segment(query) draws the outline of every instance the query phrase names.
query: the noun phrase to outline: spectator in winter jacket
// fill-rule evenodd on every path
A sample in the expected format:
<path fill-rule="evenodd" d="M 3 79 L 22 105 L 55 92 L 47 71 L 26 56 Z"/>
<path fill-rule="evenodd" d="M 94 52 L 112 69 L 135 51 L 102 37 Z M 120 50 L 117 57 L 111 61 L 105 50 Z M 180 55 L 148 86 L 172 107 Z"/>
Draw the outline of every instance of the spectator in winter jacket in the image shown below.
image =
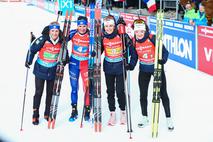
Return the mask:
<path fill-rule="evenodd" d="M 126 124 L 126 120 L 125 105 L 126 105 L 124 87 L 124 81 L 123 73 L 125 73 L 125 71 L 123 71 L 123 62 L 125 54 L 122 54 L 126 52 L 127 51 L 123 51 L 122 46 L 122 44 L 125 44 L 126 48 L 129 49 L 131 57 L 130 62 L 126 67 L 128 69 L 133 70 L 137 61 L 136 54 L 136 52 L 132 45 L 132 43 L 130 39 L 126 33 L 125 36 L 125 43 L 122 43 L 122 41 L 117 29 L 116 22 L 114 17 L 110 15 L 109 15 L 104 18 L 103 23 L 103 29 L 102 46 L 102 50 L 105 54 L 105 56 L 103 64 L 103 69 L 105 74 L 105 78 L 108 97 L 107 95 L 109 109 L 110 111 L 110 118 L 108 122 L 108 125 L 112 125 L 111 126 L 116 124 L 116 116 L 115 109 L 116 111 L 115 102 L 115 92 L 116 92 L 118 100 L 119 107 L 121 111 L 120 118 L 120 123 L 122 124 Z"/>
<path fill-rule="evenodd" d="M 185 6 L 186 9 L 185 12 L 183 20 L 183 22 L 189 23 L 191 25 L 195 25 L 195 20 L 199 18 L 198 17 L 196 13 L 194 8 L 192 7 L 192 3 L 189 1 L 188 1 Z"/>
<path fill-rule="evenodd" d="M 71 30 L 70 33 L 70 39 L 72 43 L 71 53 L 69 63 L 69 70 L 71 89 L 72 87 L 71 96 L 71 100 L 72 110 L 71 115 L 69 119 L 70 123 L 76 120 L 78 116 L 78 112 L 77 108 L 78 98 L 79 78 L 80 74 L 81 74 L 83 85 L 84 94 L 81 95 L 85 95 L 84 104 L 85 109 L 86 109 L 84 117 L 85 121 L 89 121 L 90 117 L 90 108 L 89 91 L 87 91 L 88 87 L 88 69 L 89 49 L 89 32 L 87 24 L 87 18 L 83 16 L 79 16 L 77 22 L 77 29 L 75 30 Z"/>
<path fill-rule="evenodd" d="M 58 62 L 58 58 L 59 52 L 61 48 L 61 43 L 62 41 L 60 35 L 60 26 L 57 22 L 53 22 L 48 26 L 44 28 L 45 32 L 43 32 L 44 34 L 33 42 L 29 50 L 25 64 L 26 67 L 29 68 L 33 61 L 34 56 L 38 51 L 38 56 L 36 61 L 34 65 L 34 69 L 33 72 L 35 76 L 35 94 L 33 100 L 33 118 L 32 122 L 35 126 L 39 124 L 39 111 L 41 99 L 44 87 L 44 83 L 46 82 L 46 98 L 44 116 L 45 119 L 48 120 L 50 110 L 51 100 L 53 92 L 54 78 L 55 80 L 56 70 L 56 66 Z"/>
<path fill-rule="evenodd" d="M 199 11 L 197 13 L 197 19 L 195 19 L 195 25 L 202 25 L 207 26 L 207 22 L 208 22 L 206 17 L 205 10 L 204 6 L 200 3 L 199 6 Z"/>
<path fill-rule="evenodd" d="M 140 102 L 142 113 L 142 119 L 141 123 L 138 124 L 138 127 L 144 127 L 149 124 L 148 123 L 148 114 L 147 109 L 148 101 L 147 103 L 148 89 L 149 84 L 152 74 L 153 76 L 154 71 L 155 51 L 155 36 L 149 33 L 149 29 L 147 25 L 144 20 L 140 19 L 136 19 L 133 24 L 134 34 L 133 43 L 135 47 L 139 61 L 139 73 L 138 80 L 140 91 Z M 161 79 L 160 97 L 162 101 L 167 119 L 168 129 L 173 131 L 174 127 L 172 123 L 170 111 L 170 103 L 166 87 L 166 78 L 165 73 L 163 68 L 162 70 Z M 163 45 L 162 54 L 162 60 L 157 61 L 163 66 L 167 61 L 168 56 L 168 52 L 164 46 Z"/>

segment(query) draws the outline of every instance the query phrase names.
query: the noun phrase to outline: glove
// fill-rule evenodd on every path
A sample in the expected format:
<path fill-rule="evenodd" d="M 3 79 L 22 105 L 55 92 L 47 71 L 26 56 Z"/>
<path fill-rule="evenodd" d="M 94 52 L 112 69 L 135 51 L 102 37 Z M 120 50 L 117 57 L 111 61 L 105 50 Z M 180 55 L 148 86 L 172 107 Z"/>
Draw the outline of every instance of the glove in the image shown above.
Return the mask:
<path fill-rule="evenodd" d="M 164 64 L 164 61 L 161 59 L 159 59 L 158 62 L 161 66 L 162 65 Z"/>
<path fill-rule="evenodd" d="M 31 44 L 36 38 L 35 35 L 31 32 L 31 36 L 32 36 L 31 40 Z"/>
<path fill-rule="evenodd" d="M 62 62 L 65 67 L 68 62 L 69 64 L 69 57 L 68 50 L 66 56 L 66 57 L 64 61 L 62 61 Z"/>
<path fill-rule="evenodd" d="M 67 62 L 68 64 L 67 60 L 63 61 L 62 60 L 63 66 L 66 66 Z"/>
<path fill-rule="evenodd" d="M 121 24 L 126 25 L 125 20 L 124 22 L 123 17 L 119 17 L 118 22 L 117 20 L 117 25 Z"/>
<path fill-rule="evenodd" d="M 131 66 L 133 65 L 127 64 L 126 64 L 125 67 L 126 70 L 129 70 L 131 71 L 135 68 Z"/>
<path fill-rule="evenodd" d="M 94 51 L 92 51 L 91 56 L 91 57 L 95 57 L 96 56 L 96 52 Z"/>
<path fill-rule="evenodd" d="M 126 50 L 124 50 L 123 53 L 123 57 L 127 62 L 128 58 L 128 54 Z"/>
<path fill-rule="evenodd" d="M 26 61 L 25 63 L 25 67 L 29 69 L 31 64 Z"/>
<path fill-rule="evenodd" d="M 29 55 L 30 57 L 30 52 L 28 50 L 27 55 L 25 62 L 25 66 L 26 68 L 30 68 L 30 66 L 32 63 L 32 61 L 30 61 L 29 57 L 30 59 Z"/>

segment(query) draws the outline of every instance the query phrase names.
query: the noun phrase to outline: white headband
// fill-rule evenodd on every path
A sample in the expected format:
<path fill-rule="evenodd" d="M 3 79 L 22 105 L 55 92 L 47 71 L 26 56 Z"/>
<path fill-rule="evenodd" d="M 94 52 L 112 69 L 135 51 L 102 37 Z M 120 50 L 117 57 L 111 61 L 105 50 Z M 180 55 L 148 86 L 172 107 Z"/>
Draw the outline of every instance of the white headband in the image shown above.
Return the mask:
<path fill-rule="evenodd" d="M 141 30 L 146 31 L 146 27 L 145 24 L 140 23 L 136 23 L 135 25 L 134 23 L 134 31 Z"/>
<path fill-rule="evenodd" d="M 115 23 L 113 19 L 105 19 L 104 21 L 104 25 L 115 25 Z"/>

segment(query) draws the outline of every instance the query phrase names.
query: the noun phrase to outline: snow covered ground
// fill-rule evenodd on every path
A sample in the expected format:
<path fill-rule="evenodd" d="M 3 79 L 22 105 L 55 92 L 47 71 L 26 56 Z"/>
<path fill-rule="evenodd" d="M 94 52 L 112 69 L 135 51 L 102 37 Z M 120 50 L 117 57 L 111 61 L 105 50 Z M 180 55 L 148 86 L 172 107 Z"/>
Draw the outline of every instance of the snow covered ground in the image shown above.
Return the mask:
<path fill-rule="evenodd" d="M 213 77 L 204 73 L 197 71 L 173 61 L 169 60 L 165 67 L 167 78 L 167 85 L 171 103 L 171 109 L 175 127 L 174 132 L 168 132 L 165 119 L 164 112 L 161 105 L 160 121 L 159 128 L 159 136 L 156 140 L 151 138 L 151 126 L 142 129 L 138 128 L 137 124 L 141 117 L 141 112 L 139 102 L 139 91 L 137 78 L 138 74 L 138 67 L 131 74 L 131 96 L 133 128 L 132 138 L 130 141 L 128 133 L 126 133 L 126 126 L 117 125 L 113 127 L 106 126 L 109 115 L 106 97 L 107 98 L 104 76 L 102 78 L 102 97 L 103 131 L 100 133 L 95 133 L 90 123 L 84 123 L 84 128 L 80 128 L 80 119 L 71 124 L 68 120 L 71 111 L 70 102 L 70 87 L 69 83 L 68 68 L 66 67 L 59 104 L 59 108 L 57 118 L 55 130 L 48 130 L 46 121 L 40 118 L 40 125 L 34 127 L 31 122 L 32 112 L 32 103 L 34 92 L 34 76 L 32 72 L 33 65 L 29 72 L 24 119 L 23 131 L 20 131 L 22 106 L 24 94 L 24 87 L 26 72 L 24 65 L 26 54 L 29 47 L 29 38 L 31 30 L 38 37 L 44 26 L 55 20 L 57 16 L 33 6 L 29 6 L 25 3 L 0 3 L 0 18 L 1 16 L 0 28 L 1 54 L 0 59 L 1 63 L 0 76 L 0 140 L 4 142 L 31 142 L 38 141 L 42 142 L 77 141 L 81 142 L 85 141 L 100 142 L 111 141 L 134 142 L 177 142 L 175 141 L 184 142 L 188 141 L 197 142 L 213 142 L 212 134 L 213 122 L 212 104 L 213 95 L 212 93 Z M 83 98 L 82 85 L 79 92 L 79 113 L 81 116 Z M 44 103 L 45 95 L 44 93 L 40 110 L 41 118 L 44 110 Z M 149 91 L 149 102 L 151 102 L 152 92 L 152 82 Z M 149 103 L 149 116 L 151 119 L 151 103 Z M 117 109 L 117 117 L 119 120 L 119 109 Z"/>

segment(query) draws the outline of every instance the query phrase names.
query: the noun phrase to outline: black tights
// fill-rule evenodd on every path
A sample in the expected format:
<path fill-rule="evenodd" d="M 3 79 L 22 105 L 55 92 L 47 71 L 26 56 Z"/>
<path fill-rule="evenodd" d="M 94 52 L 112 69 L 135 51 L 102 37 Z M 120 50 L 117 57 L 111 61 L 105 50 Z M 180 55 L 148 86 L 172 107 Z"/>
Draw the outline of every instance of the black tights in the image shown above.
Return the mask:
<path fill-rule="evenodd" d="M 152 74 L 153 76 L 153 73 L 145 72 L 141 71 L 140 70 L 138 79 L 140 91 L 140 106 L 141 104 L 142 115 L 147 116 L 148 116 L 147 111 L 148 100 L 147 102 L 148 91 L 149 84 L 151 77 Z M 165 113 L 166 117 L 170 117 L 171 116 L 170 109 L 170 103 L 169 98 L 167 93 L 166 84 L 166 77 L 164 71 L 162 71 L 162 80 L 161 91 L 160 98 L 161 98 Z"/>
<path fill-rule="evenodd" d="M 33 117 L 39 117 L 39 111 L 41 100 L 41 98 L 43 93 L 44 85 L 45 81 L 46 81 L 46 93 L 45 110 L 44 115 L 49 115 L 51 102 L 53 90 L 54 80 L 45 80 L 39 78 L 35 77 L 35 94 L 33 100 L 33 111 L 34 109 Z"/>
<path fill-rule="evenodd" d="M 123 74 L 119 75 L 117 75 L 105 74 L 105 77 L 107 89 L 108 98 L 107 96 L 109 106 L 109 110 L 111 111 L 115 111 L 116 107 L 115 106 L 115 89 L 116 91 L 117 97 L 118 99 L 119 107 L 121 110 L 125 110 L 125 106 L 126 104 L 125 100 L 124 83 Z"/>

